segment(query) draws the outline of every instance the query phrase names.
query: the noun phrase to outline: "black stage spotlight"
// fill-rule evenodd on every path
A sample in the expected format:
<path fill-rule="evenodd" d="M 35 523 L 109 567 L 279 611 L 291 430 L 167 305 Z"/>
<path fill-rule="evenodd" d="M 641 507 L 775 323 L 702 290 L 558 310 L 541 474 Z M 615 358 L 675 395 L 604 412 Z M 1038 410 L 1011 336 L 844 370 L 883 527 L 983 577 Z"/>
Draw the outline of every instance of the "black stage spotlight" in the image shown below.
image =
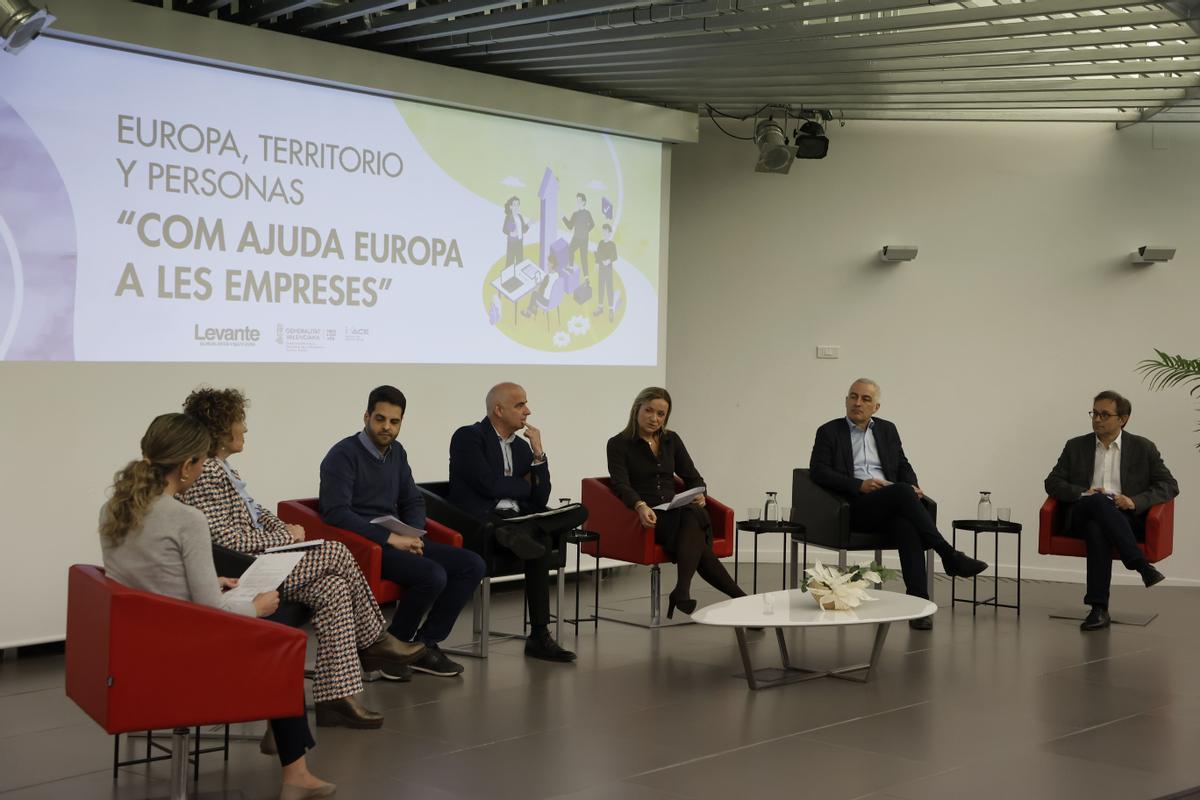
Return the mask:
<path fill-rule="evenodd" d="M 35 7 L 27 0 L 0 0 L 0 49 L 13 54 L 18 53 L 49 26 L 55 19 L 48 11 Z"/>
<path fill-rule="evenodd" d="M 810 159 L 822 159 L 828 154 L 829 141 L 821 124 L 814 120 L 808 120 L 796 132 L 794 139 L 795 158 Z"/>
<path fill-rule="evenodd" d="M 783 127 L 780 123 L 768 118 L 758 122 L 755 128 L 754 140 L 759 150 L 758 160 L 755 168 L 756 172 L 778 173 L 787 174 L 795 157 L 795 149 L 788 146 L 786 135 Z"/>

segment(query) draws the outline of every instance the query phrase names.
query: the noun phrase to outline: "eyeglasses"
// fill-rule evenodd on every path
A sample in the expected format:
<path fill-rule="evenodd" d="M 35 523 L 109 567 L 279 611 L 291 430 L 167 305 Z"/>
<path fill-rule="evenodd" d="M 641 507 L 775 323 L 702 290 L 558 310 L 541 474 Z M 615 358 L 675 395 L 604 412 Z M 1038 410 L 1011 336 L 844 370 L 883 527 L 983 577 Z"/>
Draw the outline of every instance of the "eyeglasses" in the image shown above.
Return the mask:
<path fill-rule="evenodd" d="M 1095 420 L 1106 421 L 1112 418 L 1118 417 L 1121 415 L 1108 412 L 1102 412 L 1093 410 L 1088 412 L 1088 416 Z"/>

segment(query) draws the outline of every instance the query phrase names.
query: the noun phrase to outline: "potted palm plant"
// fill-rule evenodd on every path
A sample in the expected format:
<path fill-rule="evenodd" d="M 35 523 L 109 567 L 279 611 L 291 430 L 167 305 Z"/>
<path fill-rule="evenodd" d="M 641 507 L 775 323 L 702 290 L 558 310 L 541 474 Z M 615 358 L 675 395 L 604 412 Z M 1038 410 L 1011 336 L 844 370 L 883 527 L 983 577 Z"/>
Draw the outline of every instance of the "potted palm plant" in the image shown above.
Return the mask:
<path fill-rule="evenodd" d="M 1170 355 L 1156 348 L 1157 359 L 1147 359 L 1140 362 L 1137 369 L 1149 383 L 1152 389 L 1160 390 L 1180 385 L 1190 387 L 1189 394 L 1194 397 L 1200 397 L 1200 359 L 1189 359 L 1179 355 Z M 1196 447 L 1200 448 L 1199 442 Z"/>

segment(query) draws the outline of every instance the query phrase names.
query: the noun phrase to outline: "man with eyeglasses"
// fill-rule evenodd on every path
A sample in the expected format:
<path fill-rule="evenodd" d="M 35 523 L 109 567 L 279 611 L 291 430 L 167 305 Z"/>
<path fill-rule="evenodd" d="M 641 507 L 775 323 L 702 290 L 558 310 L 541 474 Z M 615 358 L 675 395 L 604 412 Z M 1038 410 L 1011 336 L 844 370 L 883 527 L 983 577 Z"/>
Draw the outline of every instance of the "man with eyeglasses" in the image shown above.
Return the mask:
<path fill-rule="evenodd" d="M 987 569 L 986 563 L 955 550 L 939 531 L 921 500 L 924 496 L 914 470 L 905 456 L 896 425 L 873 415 L 880 409 L 880 388 L 874 380 L 860 378 L 851 385 L 845 400 L 846 415 L 822 425 L 817 431 L 810 461 L 810 476 L 815 483 L 846 498 L 850 504 L 850 525 L 853 530 L 885 533 L 898 551 L 907 594 L 928 599 L 925 551 L 931 548 L 941 557 L 946 574 L 957 577 L 971 577 Z M 910 627 L 920 630 L 932 629 L 932 617 L 910 620 Z"/>
<path fill-rule="evenodd" d="M 1086 632 L 1106 628 L 1111 624 L 1108 607 L 1114 548 L 1127 569 L 1138 571 L 1146 588 L 1162 582 L 1166 577 L 1149 563 L 1136 543 L 1144 538 L 1145 516 L 1151 506 L 1168 501 L 1179 493 L 1178 485 L 1152 441 L 1123 431 L 1131 413 L 1131 401 L 1108 389 L 1095 396 L 1091 416 L 1093 434 L 1070 438 L 1045 482 L 1046 493 L 1068 506 L 1065 528 L 1069 534 L 1085 540 L 1087 552 L 1087 587 L 1084 602 L 1092 607 L 1080 628 Z"/>

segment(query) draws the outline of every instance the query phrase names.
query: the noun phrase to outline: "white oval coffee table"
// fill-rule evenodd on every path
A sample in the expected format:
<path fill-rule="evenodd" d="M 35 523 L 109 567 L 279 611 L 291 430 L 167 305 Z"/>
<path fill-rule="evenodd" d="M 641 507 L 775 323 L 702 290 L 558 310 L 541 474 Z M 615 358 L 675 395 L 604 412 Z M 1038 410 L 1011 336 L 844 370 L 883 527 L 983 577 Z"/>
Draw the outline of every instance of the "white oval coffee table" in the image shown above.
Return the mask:
<path fill-rule="evenodd" d="M 929 616 L 937 612 L 937 606 L 930 600 L 882 590 L 868 591 L 871 601 L 865 601 L 855 610 L 823 611 L 809 593 L 794 589 L 745 596 L 724 601 L 696 610 L 691 619 L 697 624 L 733 627 L 745 672 L 735 677 L 745 677 L 750 689 L 754 690 L 826 677 L 866 682 L 879 658 L 891 623 Z M 851 626 L 852 625 L 875 625 L 876 631 L 869 662 L 827 670 L 793 666 L 790 662 L 783 629 L 794 627 L 810 628 Z M 746 640 L 746 628 L 775 628 L 783 668 L 767 668 L 755 670 L 752 666 Z"/>

